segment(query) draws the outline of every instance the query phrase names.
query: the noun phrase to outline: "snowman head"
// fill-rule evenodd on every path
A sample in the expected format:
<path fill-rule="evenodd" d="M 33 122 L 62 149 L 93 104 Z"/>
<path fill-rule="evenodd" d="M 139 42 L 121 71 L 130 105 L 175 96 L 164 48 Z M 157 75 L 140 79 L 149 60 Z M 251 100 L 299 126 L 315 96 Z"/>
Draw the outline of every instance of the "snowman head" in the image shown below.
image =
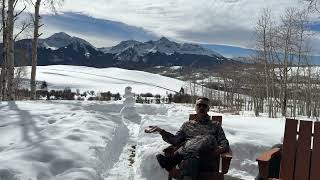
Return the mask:
<path fill-rule="evenodd" d="M 125 94 L 131 94 L 132 92 L 132 87 L 129 86 L 125 88 Z"/>

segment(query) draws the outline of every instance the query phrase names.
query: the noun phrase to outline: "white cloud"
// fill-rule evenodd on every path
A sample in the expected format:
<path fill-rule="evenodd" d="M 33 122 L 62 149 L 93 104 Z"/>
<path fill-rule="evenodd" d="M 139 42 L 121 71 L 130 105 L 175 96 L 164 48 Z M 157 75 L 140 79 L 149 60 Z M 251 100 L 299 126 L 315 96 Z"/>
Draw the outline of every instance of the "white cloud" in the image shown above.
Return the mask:
<path fill-rule="evenodd" d="M 166 36 L 173 39 L 186 41 L 212 43 L 217 43 L 242 46 L 248 46 L 248 42 L 242 40 L 251 36 L 256 21 L 262 8 L 271 8 L 276 15 L 280 15 L 286 7 L 301 7 L 301 0 L 281 0 L 281 3 L 277 0 L 206 0 L 165 0 L 161 1 L 149 0 L 66 0 L 66 1 L 61 11 L 66 11 L 81 12 L 94 17 L 122 22 L 133 26 L 142 27 L 159 35 Z"/>
<path fill-rule="evenodd" d="M 61 12 L 75 12 L 90 16 L 97 19 L 102 19 L 125 23 L 127 25 L 139 28 L 143 28 L 146 32 L 150 32 L 158 36 L 165 36 L 171 39 L 179 42 L 184 41 L 197 43 L 230 45 L 244 47 L 253 47 L 254 39 L 254 28 L 257 20 L 263 8 L 270 8 L 275 17 L 279 19 L 281 15 L 287 7 L 303 7 L 302 0 L 207 0 L 164 0 L 160 1 L 152 0 L 65 0 L 64 4 L 60 9 Z M 75 31 L 70 27 L 54 26 L 51 21 L 48 29 L 44 29 L 45 35 L 49 35 L 54 32 L 63 31 L 76 35 L 81 35 L 84 39 L 88 39 L 99 46 L 108 46 L 113 45 L 122 40 L 128 40 L 119 36 L 109 35 L 93 34 L 96 29 L 93 21 L 91 26 L 93 30 L 88 30 L 88 26 L 81 31 L 78 27 Z M 50 12 L 48 8 L 42 7 L 41 12 L 46 14 Z M 73 23 L 79 23 L 80 20 Z M 89 31 L 86 35 L 85 31 Z"/>

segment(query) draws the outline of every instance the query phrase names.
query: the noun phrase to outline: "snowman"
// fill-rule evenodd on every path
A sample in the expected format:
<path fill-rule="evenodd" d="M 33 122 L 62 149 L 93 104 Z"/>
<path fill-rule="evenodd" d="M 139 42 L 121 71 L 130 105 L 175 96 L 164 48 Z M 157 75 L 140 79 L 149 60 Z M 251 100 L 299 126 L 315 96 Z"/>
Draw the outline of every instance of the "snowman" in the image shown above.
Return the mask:
<path fill-rule="evenodd" d="M 132 93 L 132 87 L 129 86 L 125 88 L 124 99 L 123 103 L 123 107 L 120 112 L 120 113 L 122 116 L 124 118 L 136 123 L 140 123 L 141 119 L 140 115 L 136 112 L 135 102 L 134 93 Z"/>

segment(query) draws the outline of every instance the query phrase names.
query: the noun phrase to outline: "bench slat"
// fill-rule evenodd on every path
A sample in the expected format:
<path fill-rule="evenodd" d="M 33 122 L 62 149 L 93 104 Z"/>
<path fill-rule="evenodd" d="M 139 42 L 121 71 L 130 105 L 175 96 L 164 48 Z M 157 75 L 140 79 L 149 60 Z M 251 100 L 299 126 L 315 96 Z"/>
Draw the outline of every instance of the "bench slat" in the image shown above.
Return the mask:
<path fill-rule="evenodd" d="M 293 180 L 295 160 L 296 151 L 296 147 L 297 139 L 296 141 L 297 127 L 298 121 L 293 119 L 286 119 L 285 132 L 283 142 L 283 151 L 281 163 L 280 178 L 280 179 L 285 180 Z"/>
<path fill-rule="evenodd" d="M 320 163 L 320 122 L 315 122 L 314 125 L 314 130 L 313 143 L 313 147 L 311 161 L 311 165 L 310 180 L 319 180 L 320 176 L 320 169 L 319 171 Z"/>
<path fill-rule="evenodd" d="M 218 121 L 222 126 L 222 116 L 212 116 L 212 121 Z"/>
<path fill-rule="evenodd" d="M 299 129 L 299 135 L 297 145 L 295 168 L 295 180 L 309 180 L 310 164 L 311 150 L 310 152 L 311 146 L 312 128 L 313 122 L 311 121 L 302 121 L 301 119 Z"/>
<path fill-rule="evenodd" d="M 212 116 L 211 119 L 212 117 L 212 121 L 218 121 L 222 126 L 222 116 Z M 190 114 L 189 116 L 189 120 L 195 120 L 196 118 L 196 114 Z"/>

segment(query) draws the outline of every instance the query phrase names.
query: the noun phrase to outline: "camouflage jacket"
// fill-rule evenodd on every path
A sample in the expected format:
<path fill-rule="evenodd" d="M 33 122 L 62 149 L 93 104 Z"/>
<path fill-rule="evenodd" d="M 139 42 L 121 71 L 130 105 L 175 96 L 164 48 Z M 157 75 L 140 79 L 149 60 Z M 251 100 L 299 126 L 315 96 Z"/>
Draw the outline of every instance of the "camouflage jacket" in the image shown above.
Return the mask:
<path fill-rule="evenodd" d="M 187 141 L 194 138 L 199 138 L 199 136 L 203 136 L 212 135 L 215 137 L 218 144 L 218 146 L 222 147 L 225 151 L 229 151 L 229 143 L 225 136 L 225 134 L 219 122 L 214 122 L 209 119 L 209 115 L 208 117 L 200 121 L 190 120 L 184 123 L 183 124 L 175 135 L 171 134 L 171 133 L 164 130 L 163 129 L 160 133 L 161 135 L 163 140 L 170 144 L 174 145 L 174 146 Z"/>

